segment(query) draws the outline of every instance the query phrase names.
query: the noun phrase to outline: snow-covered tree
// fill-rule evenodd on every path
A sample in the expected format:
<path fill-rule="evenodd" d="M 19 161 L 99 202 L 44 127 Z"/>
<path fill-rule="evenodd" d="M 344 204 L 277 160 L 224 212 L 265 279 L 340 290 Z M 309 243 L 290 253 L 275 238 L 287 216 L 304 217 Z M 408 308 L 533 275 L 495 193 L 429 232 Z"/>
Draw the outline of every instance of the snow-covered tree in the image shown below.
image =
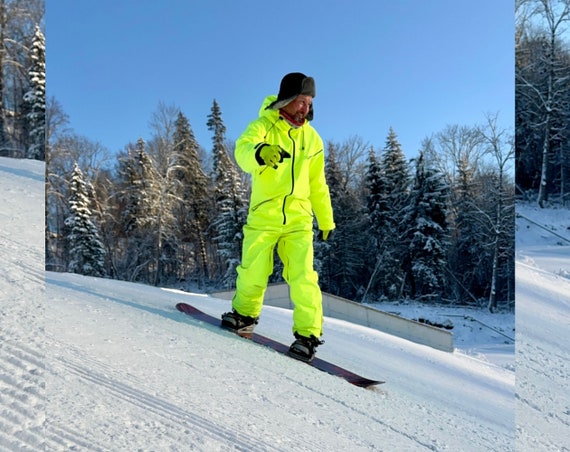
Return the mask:
<path fill-rule="evenodd" d="M 240 178 L 235 165 L 229 158 L 223 158 L 220 162 L 220 167 L 227 167 L 223 184 L 225 196 L 217 198 L 216 217 L 213 223 L 216 233 L 214 239 L 217 245 L 218 254 L 222 260 L 222 268 L 221 285 L 226 288 L 235 287 L 235 281 L 237 274 L 236 269 L 240 261 L 243 236 L 243 228 L 247 219 L 248 205 L 247 196 L 242 186 Z"/>
<path fill-rule="evenodd" d="M 30 105 L 24 101 L 24 95 L 30 90 L 30 75 L 28 71 L 34 64 L 31 60 L 35 50 L 32 43 L 35 38 L 34 33 L 37 24 L 43 24 L 45 20 L 45 0 L 0 0 L 0 153 L 17 158 L 23 158 L 28 157 L 30 124 L 26 114 L 30 111 Z M 41 124 L 38 119 L 37 125 Z"/>
<path fill-rule="evenodd" d="M 121 225 L 122 232 L 128 235 L 141 227 L 144 221 L 143 217 L 145 214 L 145 202 L 141 188 L 143 184 L 142 178 L 144 173 L 149 173 L 151 169 L 144 169 L 148 164 L 148 157 L 144 151 L 144 141 L 139 139 L 135 149 L 131 148 L 128 150 L 126 155 L 119 157 L 118 165 L 120 209 L 119 210 L 119 222 Z"/>
<path fill-rule="evenodd" d="M 70 250 L 70 261 L 67 269 L 72 272 L 90 276 L 105 276 L 105 249 L 100 239 L 98 230 L 93 220 L 93 215 L 90 208 L 90 202 L 88 186 L 83 178 L 83 174 L 78 165 L 76 163 L 71 177 L 70 186 L 69 209 L 70 213 L 65 222 L 70 231 L 68 238 Z"/>
<path fill-rule="evenodd" d="M 416 172 L 409 203 L 405 209 L 404 223 L 406 227 L 404 242 L 408 244 L 408 255 L 404 262 L 410 288 L 410 297 L 416 299 L 431 300 L 440 298 L 444 292 L 446 279 L 447 255 L 450 239 L 448 220 L 449 187 L 445 181 L 444 176 L 437 171 L 427 166 L 422 152 L 416 161 Z"/>
<path fill-rule="evenodd" d="M 482 171 L 485 148 L 480 130 L 476 127 L 450 125 L 435 135 L 434 139 L 426 140 L 423 144 L 426 159 L 432 167 L 444 174 L 450 187 L 450 214 L 449 218 L 452 241 L 448 257 L 449 271 L 454 283 L 450 285 L 450 297 L 465 302 L 475 301 L 484 296 L 489 288 L 490 262 L 489 250 L 483 245 L 482 237 L 485 233 L 480 222 L 482 203 L 486 203 L 490 198 L 486 191 L 490 185 Z"/>
<path fill-rule="evenodd" d="M 157 227 L 159 223 L 160 213 L 158 209 L 160 194 L 159 175 L 151 159 L 145 150 L 145 143 L 143 139 L 139 139 L 135 147 L 129 149 L 126 156 L 120 158 L 118 171 L 120 180 L 117 196 L 119 200 L 119 226 L 126 239 L 125 253 L 121 260 L 121 272 L 127 280 L 145 280 L 149 282 L 154 282 L 153 262 L 155 261 L 157 246 Z"/>
<path fill-rule="evenodd" d="M 484 242 L 492 249 L 492 260 L 491 281 L 489 295 L 488 309 L 492 312 L 497 308 L 498 298 L 502 294 L 508 300 L 511 289 L 514 285 L 513 277 L 514 247 L 514 219 L 515 215 L 514 194 L 514 188 L 509 176 L 509 169 L 513 163 L 514 149 L 512 138 L 497 126 L 497 116 L 488 116 L 486 126 L 480 129 L 483 139 L 487 146 L 487 152 L 494 160 L 493 179 L 494 183 L 490 185 L 486 197 L 492 201 L 491 207 L 487 213 L 482 213 L 479 220 L 486 221 L 487 231 Z M 500 291 L 501 286 L 507 289 Z"/>
<path fill-rule="evenodd" d="M 176 176 L 179 183 L 179 191 L 180 201 L 176 210 L 176 214 L 181 241 L 185 247 L 190 247 L 189 255 L 195 262 L 194 268 L 200 269 L 203 277 L 209 277 L 209 263 L 207 249 L 208 236 L 207 232 L 212 208 L 211 195 L 209 191 L 210 182 L 203 170 L 199 155 L 199 147 L 189 122 L 182 112 L 179 112 L 175 124 L 174 139 L 174 153 L 176 160 Z"/>
<path fill-rule="evenodd" d="M 553 166 L 560 166 L 564 180 L 569 150 L 567 143 L 569 137 L 568 130 L 570 126 L 570 98 L 568 94 L 570 87 L 570 70 L 567 46 L 562 39 L 570 24 L 570 2 L 566 0 L 531 0 L 523 3 L 531 6 L 532 12 L 525 22 L 519 16 L 530 9 L 521 8 L 521 2 L 517 2 L 517 47 L 515 71 L 517 106 L 517 127 L 531 133 L 534 137 L 517 133 L 519 152 L 534 159 L 539 156 L 540 167 L 537 204 L 541 207 L 545 207 L 548 196 L 554 185 L 552 179 L 556 177 Z M 540 22 L 540 31 L 531 37 L 529 24 Z M 525 24 L 526 29 L 521 29 L 521 23 Z M 561 184 L 562 192 L 565 184 Z"/>
<path fill-rule="evenodd" d="M 404 154 L 396 134 L 392 128 L 390 128 L 380 165 L 387 189 L 389 207 L 396 213 L 400 213 L 401 208 L 406 204 L 410 187 L 410 174 L 409 165 Z"/>
<path fill-rule="evenodd" d="M 226 137 L 225 138 L 226 128 L 222 119 L 222 112 L 216 100 L 214 98 L 210 113 L 208 116 L 207 126 L 209 130 L 213 132 L 212 140 L 213 144 L 212 152 L 213 160 L 213 166 L 214 180 L 216 181 L 223 178 L 223 174 L 220 174 L 220 161 L 227 155 L 227 151 L 225 143 Z"/>
<path fill-rule="evenodd" d="M 330 192 L 336 228 L 331 237 L 326 241 L 315 241 L 315 266 L 319 274 L 319 279 L 324 290 L 330 293 L 354 299 L 361 289 L 363 277 L 362 265 L 367 254 L 367 231 L 366 217 L 363 206 L 355 191 L 350 189 L 339 164 L 338 153 L 338 146 L 332 143 L 328 143 L 326 161 L 326 177 Z"/>
<path fill-rule="evenodd" d="M 402 268 L 403 262 L 406 255 L 406 247 L 401 239 L 405 228 L 404 217 L 404 208 L 408 202 L 410 178 L 409 165 L 402 150 L 394 131 L 391 127 L 381 159 L 378 161 L 374 155 L 369 155 L 369 165 L 367 173 L 368 209 L 372 232 L 375 236 L 373 239 L 376 245 L 376 260 L 368 287 L 373 289 L 377 288 L 382 295 L 390 299 L 399 298 L 403 293 L 404 276 Z"/>
<path fill-rule="evenodd" d="M 225 135 L 226 129 L 223 123 L 219 106 L 215 99 L 207 124 L 209 130 L 213 131 L 213 168 L 214 174 L 216 215 L 213 222 L 216 233 L 215 238 L 218 248 L 218 254 L 222 260 L 222 283 L 224 287 L 233 287 L 237 275 L 236 268 L 241 257 L 242 230 L 247 218 L 247 210 L 248 204 L 247 195 L 242 185 L 237 165 L 230 156 L 225 141 Z"/>
<path fill-rule="evenodd" d="M 369 231 L 373 237 L 375 248 L 379 247 L 380 234 L 382 231 L 387 208 L 386 203 L 386 190 L 381 167 L 377 156 L 373 148 L 370 148 L 368 158 L 368 164 L 366 176 L 367 200 L 367 208 L 370 225 Z"/>
<path fill-rule="evenodd" d="M 46 130 L 46 76 L 45 71 L 46 67 L 45 54 L 45 38 L 39 26 L 36 26 L 31 48 L 30 53 L 31 66 L 28 71 L 29 81 L 29 88 L 24 96 L 24 100 L 28 107 L 28 111 L 27 115 L 29 135 L 29 146 L 27 150 L 27 157 L 39 160 L 45 160 Z"/>

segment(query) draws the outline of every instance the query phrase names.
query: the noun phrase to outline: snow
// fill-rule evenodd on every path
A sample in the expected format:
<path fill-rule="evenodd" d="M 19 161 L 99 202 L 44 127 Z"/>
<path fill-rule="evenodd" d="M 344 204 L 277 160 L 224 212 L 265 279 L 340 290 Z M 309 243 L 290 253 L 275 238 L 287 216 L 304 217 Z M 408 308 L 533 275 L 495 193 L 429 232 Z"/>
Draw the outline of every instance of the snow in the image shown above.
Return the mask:
<path fill-rule="evenodd" d="M 46 405 L 43 340 L 44 260 L 44 177 L 45 165 L 41 162 L 0 158 L 0 398 L 0 450 L 33 450 L 44 441 L 44 429 Z"/>
<path fill-rule="evenodd" d="M 541 209 L 527 205 L 519 205 L 516 212 L 521 216 L 517 219 L 516 242 L 516 295 L 517 301 L 516 316 L 517 342 L 516 346 L 517 390 L 516 398 L 517 442 L 521 450 L 570 451 L 570 384 L 568 379 L 570 358 L 568 346 L 570 339 L 570 211 L 566 209 Z"/>
<path fill-rule="evenodd" d="M 517 281 L 517 393 L 515 397 L 515 361 L 512 313 L 488 314 L 479 310 L 430 308 L 409 304 L 382 306 L 407 317 L 453 322 L 456 351 L 449 354 L 341 320 L 325 318 L 325 344 L 319 348 L 319 356 L 370 378 L 387 380 L 385 384 L 368 391 L 215 328 L 201 325 L 175 310 L 175 302 L 184 301 L 216 316 L 229 308 L 229 302 L 201 294 L 63 273 L 44 272 L 44 164 L 36 161 L 0 159 L 0 301 L 0 450 L 187 451 L 243 450 L 252 451 L 382 450 L 389 451 L 505 451 L 518 450 L 566 450 L 569 415 L 567 367 L 569 273 L 568 244 L 526 226 L 518 228 Z M 257 331 L 289 344 L 291 340 L 291 311 L 265 306 Z M 542 222 L 570 238 L 565 211 L 536 211 Z"/>

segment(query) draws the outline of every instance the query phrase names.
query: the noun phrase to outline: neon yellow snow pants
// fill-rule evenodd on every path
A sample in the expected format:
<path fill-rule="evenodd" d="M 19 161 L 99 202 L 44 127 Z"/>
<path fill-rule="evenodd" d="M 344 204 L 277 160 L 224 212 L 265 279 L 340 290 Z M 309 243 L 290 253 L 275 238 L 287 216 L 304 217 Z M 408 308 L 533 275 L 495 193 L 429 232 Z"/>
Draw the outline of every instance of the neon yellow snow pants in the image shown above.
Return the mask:
<path fill-rule="evenodd" d="M 322 295 L 318 283 L 318 276 L 313 267 L 313 235 L 311 222 L 291 227 L 286 226 L 260 229 L 249 225 L 244 226 L 242 262 L 237 268 L 236 292 L 231 305 L 241 315 L 256 317 L 260 315 L 268 279 L 273 271 L 273 263 L 274 249 L 277 244 L 278 254 L 284 265 L 283 277 L 290 287 L 290 296 L 294 306 L 293 317 L 293 331 L 308 337 L 312 335 L 318 338 L 322 335 L 323 314 L 322 309 Z"/>

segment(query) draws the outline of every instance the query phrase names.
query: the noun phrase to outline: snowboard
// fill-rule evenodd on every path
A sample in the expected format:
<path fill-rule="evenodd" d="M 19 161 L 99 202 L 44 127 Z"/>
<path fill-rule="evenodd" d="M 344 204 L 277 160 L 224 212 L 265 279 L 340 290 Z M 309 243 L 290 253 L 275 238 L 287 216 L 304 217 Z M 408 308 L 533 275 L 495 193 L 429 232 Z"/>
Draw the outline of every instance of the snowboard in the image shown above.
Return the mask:
<path fill-rule="evenodd" d="M 312 361 L 308 362 L 297 360 L 288 355 L 289 346 L 257 333 L 249 333 L 241 334 L 238 332 L 232 331 L 222 327 L 220 319 L 205 313 L 193 306 L 186 303 L 179 303 L 175 306 L 178 310 L 201 322 L 209 324 L 249 340 L 255 343 L 268 347 L 281 354 L 288 356 L 292 359 L 294 359 L 300 363 L 304 363 L 331 375 L 339 377 L 356 386 L 367 388 L 384 383 L 384 381 L 374 380 L 363 377 L 339 366 L 316 357 Z"/>

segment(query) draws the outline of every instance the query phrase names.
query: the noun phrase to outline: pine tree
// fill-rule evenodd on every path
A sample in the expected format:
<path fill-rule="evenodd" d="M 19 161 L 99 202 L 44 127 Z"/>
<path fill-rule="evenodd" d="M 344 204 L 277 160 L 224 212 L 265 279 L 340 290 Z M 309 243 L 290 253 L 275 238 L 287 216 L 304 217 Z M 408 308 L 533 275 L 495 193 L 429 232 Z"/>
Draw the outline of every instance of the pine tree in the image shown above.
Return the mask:
<path fill-rule="evenodd" d="M 373 148 L 370 148 L 368 158 L 368 164 L 365 183 L 367 193 L 366 202 L 369 227 L 367 228 L 372 252 L 368 255 L 365 261 L 366 265 L 369 269 L 368 273 L 369 277 L 363 298 L 364 302 L 367 298 L 369 292 L 375 293 L 378 291 L 382 292 L 383 278 L 378 276 L 381 271 L 388 263 L 389 255 L 386 246 L 387 222 L 387 218 L 389 210 L 387 200 L 387 189 L 379 160 Z"/>
<path fill-rule="evenodd" d="M 188 244 L 192 248 L 191 255 L 200 257 L 196 259 L 196 267 L 201 269 L 202 277 L 209 277 L 207 250 L 207 230 L 209 223 L 211 211 L 211 197 L 209 193 L 210 182 L 203 170 L 198 151 L 199 147 L 189 122 L 182 112 L 179 112 L 175 125 L 174 138 L 174 151 L 177 161 L 176 177 L 180 184 L 180 194 L 181 202 L 179 203 L 176 216 L 178 220 L 180 234 L 183 244 Z"/>
<path fill-rule="evenodd" d="M 482 295 L 482 284 L 486 285 L 486 273 L 483 263 L 487 261 L 487 251 L 481 245 L 480 238 L 483 233 L 479 221 L 474 221 L 480 214 L 476 201 L 482 199 L 482 180 L 478 175 L 477 168 L 466 158 L 462 158 L 457 165 L 457 177 L 453 185 L 454 207 L 454 248 L 450 257 L 450 266 L 460 283 L 461 288 L 466 291 L 465 295 L 472 299 Z"/>
<path fill-rule="evenodd" d="M 248 203 L 245 191 L 242 186 L 240 177 L 236 163 L 230 157 L 225 142 L 225 127 L 222 120 L 221 111 L 216 101 L 214 99 L 211 113 L 207 123 L 209 130 L 213 131 L 213 162 L 215 193 L 216 217 L 213 222 L 216 232 L 215 242 L 218 246 L 218 254 L 222 260 L 222 283 L 224 287 L 232 287 L 237 276 L 236 269 L 241 256 L 242 230 L 247 218 L 247 209 Z"/>
<path fill-rule="evenodd" d="M 395 220 L 399 221 L 402 217 L 402 208 L 407 204 L 410 187 L 410 173 L 409 166 L 401 147 L 396 134 L 392 128 L 390 129 L 383 155 L 380 165 L 384 180 L 386 191 L 388 207 L 391 212 L 396 215 Z"/>
<path fill-rule="evenodd" d="M 230 164 L 227 169 L 224 190 L 225 195 L 217 200 L 217 215 L 213 224 L 216 231 L 216 235 L 214 239 L 218 247 L 218 254 L 222 260 L 224 272 L 221 278 L 221 285 L 226 288 L 234 287 L 235 281 L 237 274 L 236 269 L 239 263 L 241 256 L 241 247 L 243 239 L 243 233 L 242 231 L 247 219 L 248 203 L 246 197 L 245 191 L 242 187 L 238 172 L 232 161 L 228 158 L 221 161 L 221 165 Z"/>
<path fill-rule="evenodd" d="M 139 139 L 135 147 L 128 150 L 127 155 L 119 159 L 120 195 L 121 200 L 120 221 L 123 230 L 126 234 L 135 233 L 143 229 L 150 221 L 151 216 L 150 208 L 152 203 L 149 196 L 154 184 L 153 180 L 154 170 L 148 154 L 144 151 L 145 143 L 143 139 Z"/>
<path fill-rule="evenodd" d="M 362 278 L 362 265 L 367 251 L 366 216 L 363 211 L 361 203 L 354 192 L 349 189 L 339 165 L 336 145 L 329 143 L 327 151 L 326 166 L 326 177 L 330 192 L 336 228 L 331 237 L 326 241 L 315 241 L 315 264 L 323 289 L 330 293 L 353 299 L 360 290 Z"/>
<path fill-rule="evenodd" d="M 122 272 L 128 280 L 154 282 L 151 274 L 156 268 L 152 265 L 156 260 L 156 254 L 158 247 L 158 237 L 160 213 L 158 209 L 160 200 L 159 176 L 151 159 L 145 151 L 145 140 L 139 139 L 134 149 L 129 149 L 127 156 L 120 161 L 119 173 L 121 178 L 119 190 L 120 206 L 120 228 L 126 235 L 127 242 L 123 259 L 123 268 Z"/>
<path fill-rule="evenodd" d="M 93 215 L 90 209 L 90 204 L 88 188 L 81 171 L 78 165 L 76 164 L 72 173 L 70 187 L 69 208 L 70 214 L 65 221 L 66 226 L 70 229 L 70 233 L 68 237 L 70 249 L 70 261 L 67 269 L 72 272 L 90 276 L 96 276 L 100 277 L 105 275 L 105 249 L 99 237 L 98 231 L 92 219 Z"/>
<path fill-rule="evenodd" d="M 225 139 L 226 128 L 223 122 L 221 110 L 216 100 L 214 99 L 210 114 L 208 116 L 207 126 L 209 130 L 213 132 L 213 169 L 215 182 L 223 178 L 223 174 L 220 174 L 220 162 L 227 153 L 225 143 Z"/>
<path fill-rule="evenodd" d="M 45 38 L 39 26 L 36 26 L 33 40 L 30 52 L 31 66 L 28 72 L 29 80 L 29 89 L 24 96 L 24 101 L 27 105 L 28 112 L 27 115 L 29 135 L 29 146 L 27 150 L 27 157 L 44 161 L 45 159 L 45 133 L 46 111 L 46 92 L 45 88 L 46 76 L 45 71 L 46 67 L 45 54 Z"/>
<path fill-rule="evenodd" d="M 378 240 L 382 230 L 383 220 L 387 209 L 386 202 L 386 191 L 382 171 L 374 149 L 370 147 L 368 158 L 368 164 L 366 176 L 367 198 L 367 208 L 370 225 L 369 230 L 374 241 L 375 249 L 379 246 Z"/>
<path fill-rule="evenodd" d="M 376 247 L 376 260 L 367 291 L 378 289 L 381 295 L 390 299 L 396 299 L 401 297 L 403 289 L 404 277 L 402 266 L 406 253 L 406 247 L 402 240 L 402 235 L 405 230 L 404 217 L 404 210 L 409 197 L 409 167 L 394 131 L 391 127 L 388 136 L 381 160 L 377 161 L 375 156 L 370 155 L 367 176 L 368 201 L 367 203 L 374 243 Z"/>
<path fill-rule="evenodd" d="M 422 152 L 416 161 L 416 173 L 409 204 L 406 208 L 404 223 L 408 228 L 405 237 L 405 241 L 408 245 L 408 256 L 404 263 L 404 268 L 408 275 L 411 297 L 429 300 L 440 298 L 445 288 L 447 260 L 447 251 L 449 244 L 449 227 L 447 221 L 448 212 L 449 188 L 442 175 L 435 170 L 427 167 L 423 153 Z"/>

